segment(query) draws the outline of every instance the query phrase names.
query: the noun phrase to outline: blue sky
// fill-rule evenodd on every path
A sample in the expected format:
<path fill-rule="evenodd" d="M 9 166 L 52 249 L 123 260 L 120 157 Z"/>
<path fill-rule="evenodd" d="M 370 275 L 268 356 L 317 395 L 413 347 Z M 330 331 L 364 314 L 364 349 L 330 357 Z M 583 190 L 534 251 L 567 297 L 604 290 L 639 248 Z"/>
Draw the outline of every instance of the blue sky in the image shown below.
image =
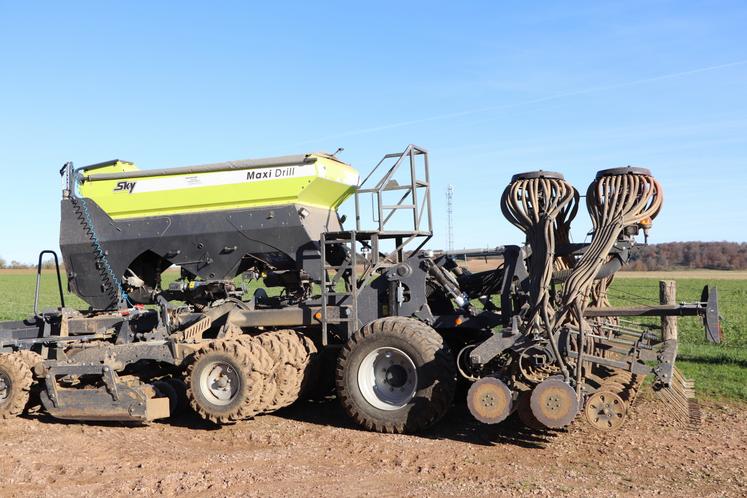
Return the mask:
<path fill-rule="evenodd" d="M 747 33 L 747 5 L 743 2 L 488 2 L 261 2 L 161 2 L 0 2 L 0 194 L 0 257 L 32 262 L 40 249 L 57 246 L 60 184 L 56 171 L 67 159 L 81 165 L 119 157 L 152 168 L 343 148 L 342 157 L 365 173 L 382 155 L 414 142 L 430 150 L 436 235 L 431 247 L 446 246 L 445 190 L 449 183 L 455 186 L 456 247 L 481 247 L 520 242 L 520 233 L 503 220 L 498 207 L 499 195 L 514 172 L 541 169 L 561 171 L 582 192 L 599 169 L 629 164 L 650 167 L 666 190 L 665 206 L 652 231 L 651 242 L 682 240 L 747 240 Z M 582 240 L 591 223 L 584 212 L 575 220 L 575 237 Z"/>

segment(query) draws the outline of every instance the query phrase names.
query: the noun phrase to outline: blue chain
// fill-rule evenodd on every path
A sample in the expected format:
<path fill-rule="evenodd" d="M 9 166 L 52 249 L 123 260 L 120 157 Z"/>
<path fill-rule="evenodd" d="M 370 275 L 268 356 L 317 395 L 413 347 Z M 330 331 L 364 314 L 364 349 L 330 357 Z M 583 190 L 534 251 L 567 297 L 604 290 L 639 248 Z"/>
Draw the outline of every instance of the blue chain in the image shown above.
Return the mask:
<path fill-rule="evenodd" d="M 86 223 L 90 232 L 90 238 L 97 258 L 103 265 L 105 270 L 116 288 L 120 301 L 127 303 L 131 306 L 133 306 L 121 282 L 114 272 L 104 251 L 99 241 L 92 218 L 89 212 L 86 200 L 83 196 L 80 196 L 76 193 L 75 197 L 79 200 Z M 80 184 L 76 180 L 76 187 Z"/>

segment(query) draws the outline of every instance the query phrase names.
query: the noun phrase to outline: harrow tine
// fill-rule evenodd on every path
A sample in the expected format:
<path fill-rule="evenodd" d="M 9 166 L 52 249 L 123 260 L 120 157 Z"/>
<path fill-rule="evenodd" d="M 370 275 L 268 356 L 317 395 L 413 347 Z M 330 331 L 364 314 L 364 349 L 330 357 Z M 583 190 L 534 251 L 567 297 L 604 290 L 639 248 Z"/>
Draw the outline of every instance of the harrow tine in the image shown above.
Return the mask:
<path fill-rule="evenodd" d="M 674 370 L 673 368 L 673 375 L 678 378 L 678 379 L 684 387 L 688 388 L 689 389 L 694 389 L 695 384 L 693 380 L 687 379 L 686 378 L 682 376 L 681 372 L 675 368 Z"/>
<path fill-rule="evenodd" d="M 670 413 L 673 418 L 679 422 L 684 424 L 688 424 L 689 420 L 687 416 L 683 413 L 683 409 L 678 405 L 674 401 L 672 394 L 667 392 L 668 388 L 664 388 L 656 393 L 663 401 L 668 403 L 671 408 Z"/>
<path fill-rule="evenodd" d="M 699 404 L 695 396 L 694 381 L 687 379 L 674 367 L 671 385 L 663 388 L 656 391 L 657 395 L 671 406 L 674 417 L 692 427 L 697 427 L 702 422 L 702 415 Z"/>
<path fill-rule="evenodd" d="M 690 421 L 689 412 L 689 407 L 675 394 L 668 388 L 664 388 L 661 392 L 662 398 L 669 403 L 668 404 L 671 409 L 671 413 L 674 418 L 680 422 L 688 425 Z"/>
<path fill-rule="evenodd" d="M 681 411 L 677 413 L 688 412 L 688 405 L 683 399 L 677 392 L 670 388 L 665 388 L 660 391 L 664 398 L 674 407 Z"/>

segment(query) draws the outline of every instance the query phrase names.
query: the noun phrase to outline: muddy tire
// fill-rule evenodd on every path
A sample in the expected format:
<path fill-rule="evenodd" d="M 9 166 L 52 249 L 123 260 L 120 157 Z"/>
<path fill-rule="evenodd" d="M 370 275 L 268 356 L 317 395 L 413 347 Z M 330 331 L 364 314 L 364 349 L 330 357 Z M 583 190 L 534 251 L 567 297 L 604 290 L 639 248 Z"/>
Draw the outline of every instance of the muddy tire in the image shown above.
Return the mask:
<path fill-rule="evenodd" d="M 279 330 L 265 333 L 255 337 L 271 356 L 275 365 L 273 376 L 277 389 L 272 404 L 272 410 L 283 408 L 293 403 L 299 398 L 311 359 L 316 350 L 314 344 L 306 337 L 292 330 Z"/>
<path fill-rule="evenodd" d="M 0 354 L 0 418 L 4 419 L 20 415 L 26 407 L 29 400 L 29 395 L 33 380 L 31 370 L 28 365 L 24 362 L 20 355 L 13 353 L 11 354 Z"/>
<path fill-rule="evenodd" d="M 336 377 L 338 395 L 345 410 L 357 423 L 370 430 L 391 433 L 412 433 L 427 429 L 443 417 L 452 403 L 457 381 L 455 359 L 441 336 L 432 328 L 416 320 L 397 317 L 379 319 L 370 323 L 354 334 L 339 354 Z"/>
<path fill-rule="evenodd" d="M 258 413 L 263 388 L 262 375 L 254 369 L 249 351 L 236 340 L 215 340 L 204 349 L 195 353 L 187 369 L 186 382 L 188 387 L 187 394 L 191 406 L 199 416 L 218 424 L 226 424 L 252 417 Z"/>
<path fill-rule="evenodd" d="M 246 348 L 249 355 L 253 370 L 259 374 L 262 379 L 263 387 L 257 408 L 259 413 L 267 413 L 274 410 L 274 402 L 277 392 L 277 384 L 274 376 L 276 365 L 272 355 L 265 349 L 260 341 L 256 337 L 244 336 L 239 339 L 240 343 Z"/>
<path fill-rule="evenodd" d="M 47 389 L 44 382 L 33 382 L 29 394 L 29 399 L 24 410 L 24 414 L 34 414 L 40 412 L 43 408 L 40 396 L 41 392 Z M 13 353 L 16 355 L 28 366 L 32 374 L 32 378 L 36 379 L 40 377 L 35 370 L 43 361 L 43 357 L 38 353 L 27 350 L 20 350 Z"/>
<path fill-rule="evenodd" d="M 520 392 L 517 401 L 517 416 L 522 424 L 533 431 L 547 431 L 548 429 L 539 422 L 532 412 L 530 405 L 531 390 Z"/>
<path fill-rule="evenodd" d="M 20 350 L 14 353 L 16 355 L 27 365 L 32 372 L 32 377 L 37 377 L 35 370 L 36 367 L 43 362 L 43 357 L 39 354 L 35 352 L 28 350 Z"/>
<path fill-rule="evenodd" d="M 302 345 L 304 350 L 303 369 L 301 375 L 300 389 L 297 397 L 305 397 L 314 387 L 320 380 L 321 369 L 320 356 L 319 352 L 314 342 L 308 337 L 302 334 L 298 334 L 298 338 Z"/>
<path fill-rule="evenodd" d="M 296 379 L 296 368 L 291 365 L 288 361 L 289 353 L 284 345 L 279 339 L 274 332 L 270 332 L 258 335 L 257 337 L 264 349 L 269 353 L 274 362 L 273 379 L 276 388 L 274 397 L 267 409 L 271 411 L 279 409 L 288 404 L 292 403 L 292 395 Z"/>

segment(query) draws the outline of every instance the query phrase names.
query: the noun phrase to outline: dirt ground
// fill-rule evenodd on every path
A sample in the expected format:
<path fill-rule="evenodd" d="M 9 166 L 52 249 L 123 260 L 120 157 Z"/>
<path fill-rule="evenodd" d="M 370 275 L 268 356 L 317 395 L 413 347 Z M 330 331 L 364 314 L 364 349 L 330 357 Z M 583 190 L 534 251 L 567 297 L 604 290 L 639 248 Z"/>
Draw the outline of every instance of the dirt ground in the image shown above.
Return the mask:
<path fill-rule="evenodd" d="M 280 412 L 222 428 L 210 426 L 189 414 L 170 422 L 140 427 L 57 422 L 51 419 L 29 417 L 0 422 L 0 493 L 4 496 L 115 496 L 131 494 L 201 496 L 503 496 L 507 495 L 642 496 L 744 496 L 747 492 L 747 406 L 710 402 L 704 406 L 704 422 L 698 431 L 684 431 L 670 421 L 666 406 L 644 394 L 621 431 L 608 434 L 593 431 L 581 421 L 565 432 L 539 434 L 528 432 L 511 419 L 501 426 L 482 426 L 473 421 L 464 408 L 455 407 L 441 424 L 424 436 L 383 435 L 359 430 L 348 421 L 335 399 L 318 403 L 302 402 Z"/>

